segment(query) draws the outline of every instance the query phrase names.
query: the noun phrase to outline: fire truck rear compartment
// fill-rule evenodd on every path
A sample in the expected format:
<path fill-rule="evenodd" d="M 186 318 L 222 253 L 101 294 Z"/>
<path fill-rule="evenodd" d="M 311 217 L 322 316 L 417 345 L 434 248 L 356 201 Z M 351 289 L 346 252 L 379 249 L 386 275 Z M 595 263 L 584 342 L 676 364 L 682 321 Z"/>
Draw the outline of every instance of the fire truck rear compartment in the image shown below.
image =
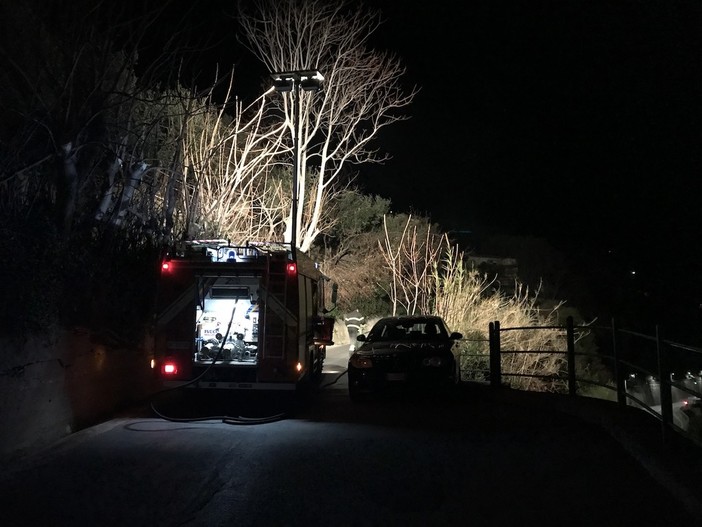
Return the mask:
<path fill-rule="evenodd" d="M 245 369 L 238 375 L 248 376 L 246 370 L 253 369 L 253 376 L 255 380 L 255 368 L 258 358 L 258 330 L 259 326 L 258 299 L 259 278 L 253 277 L 239 277 L 227 276 L 218 278 L 212 286 L 205 293 L 196 309 L 196 332 L 195 353 L 193 359 L 195 368 L 211 366 L 214 360 L 218 377 L 234 375 L 225 371 L 234 367 Z"/>

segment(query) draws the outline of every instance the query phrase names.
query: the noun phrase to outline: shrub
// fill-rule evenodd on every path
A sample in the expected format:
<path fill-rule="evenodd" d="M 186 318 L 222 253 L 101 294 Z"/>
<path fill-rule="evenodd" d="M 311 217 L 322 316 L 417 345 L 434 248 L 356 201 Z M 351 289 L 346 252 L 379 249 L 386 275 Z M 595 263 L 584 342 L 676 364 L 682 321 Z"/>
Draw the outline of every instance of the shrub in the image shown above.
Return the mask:
<path fill-rule="evenodd" d="M 553 326 L 557 324 L 559 304 L 544 313 L 538 307 L 538 291 L 533 292 L 517 282 L 511 296 L 506 295 L 493 286 L 495 281 L 467 267 L 463 255 L 458 249 L 447 246 L 440 261 L 435 263 L 433 271 L 435 307 L 435 312 L 444 318 L 451 328 L 464 334 L 466 341 L 463 345 L 463 361 L 464 379 L 473 378 L 483 380 L 488 367 L 489 356 L 488 335 L 490 322 L 499 321 L 502 328 Z M 565 330 L 557 329 L 531 330 L 501 332 L 501 363 L 505 383 L 514 388 L 539 391 L 557 391 L 563 388 L 564 382 L 553 377 L 566 373 L 566 357 L 552 352 L 566 350 Z"/>

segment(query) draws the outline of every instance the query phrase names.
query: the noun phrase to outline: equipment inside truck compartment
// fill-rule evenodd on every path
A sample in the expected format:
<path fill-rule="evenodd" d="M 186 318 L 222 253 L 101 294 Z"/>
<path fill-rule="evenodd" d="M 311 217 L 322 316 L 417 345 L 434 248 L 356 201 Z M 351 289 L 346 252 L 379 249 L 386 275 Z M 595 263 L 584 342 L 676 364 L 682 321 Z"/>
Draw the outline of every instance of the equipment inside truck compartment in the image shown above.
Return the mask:
<path fill-rule="evenodd" d="M 256 364 L 258 347 L 258 317 L 257 280 L 251 278 L 249 283 L 243 278 L 226 277 L 218 279 L 206 293 L 196 309 L 196 331 L 195 362 L 210 363 L 214 359 L 225 362 Z"/>

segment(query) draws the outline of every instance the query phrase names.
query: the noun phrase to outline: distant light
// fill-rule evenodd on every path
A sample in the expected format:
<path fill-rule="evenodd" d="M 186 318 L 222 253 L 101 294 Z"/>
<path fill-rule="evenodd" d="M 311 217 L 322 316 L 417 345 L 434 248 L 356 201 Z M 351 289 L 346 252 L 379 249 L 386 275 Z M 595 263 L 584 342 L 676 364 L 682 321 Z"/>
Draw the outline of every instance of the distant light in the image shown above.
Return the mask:
<path fill-rule="evenodd" d="M 295 275 L 297 271 L 297 267 L 296 263 L 292 262 L 287 264 L 287 271 L 289 275 Z"/>
<path fill-rule="evenodd" d="M 165 261 L 165 262 L 162 263 L 162 270 L 165 271 L 169 271 L 170 269 L 170 262 Z"/>
<path fill-rule="evenodd" d="M 634 276 L 635 274 L 636 276 L 636 272 L 635 270 L 631 270 L 630 273 L 630 275 Z"/>
<path fill-rule="evenodd" d="M 302 370 L 302 365 L 299 361 L 296 365 L 296 370 L 297 372 L 301 372 Z"/>

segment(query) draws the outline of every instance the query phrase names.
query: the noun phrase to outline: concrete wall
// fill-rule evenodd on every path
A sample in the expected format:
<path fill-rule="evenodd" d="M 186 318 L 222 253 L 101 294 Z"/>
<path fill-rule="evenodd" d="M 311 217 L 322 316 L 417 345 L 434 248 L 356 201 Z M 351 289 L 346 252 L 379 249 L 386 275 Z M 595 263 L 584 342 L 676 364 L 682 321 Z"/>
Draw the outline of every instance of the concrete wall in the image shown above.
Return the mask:
<path fill-rule="evenodd" d="M 0 458 L 3 462 L 31 453 L 48 445 L 66 435 L 110 417 L 115 411 L 146 400 L 158 388 L 150 367 L 151 352 L 149 342 L 137 349 L 116 349 L 95 341 L 88 332 L 79 330 L 69 331 L 61 330 L 49 336 L 33 337 L 23 342 L 0 340 Z"/>

